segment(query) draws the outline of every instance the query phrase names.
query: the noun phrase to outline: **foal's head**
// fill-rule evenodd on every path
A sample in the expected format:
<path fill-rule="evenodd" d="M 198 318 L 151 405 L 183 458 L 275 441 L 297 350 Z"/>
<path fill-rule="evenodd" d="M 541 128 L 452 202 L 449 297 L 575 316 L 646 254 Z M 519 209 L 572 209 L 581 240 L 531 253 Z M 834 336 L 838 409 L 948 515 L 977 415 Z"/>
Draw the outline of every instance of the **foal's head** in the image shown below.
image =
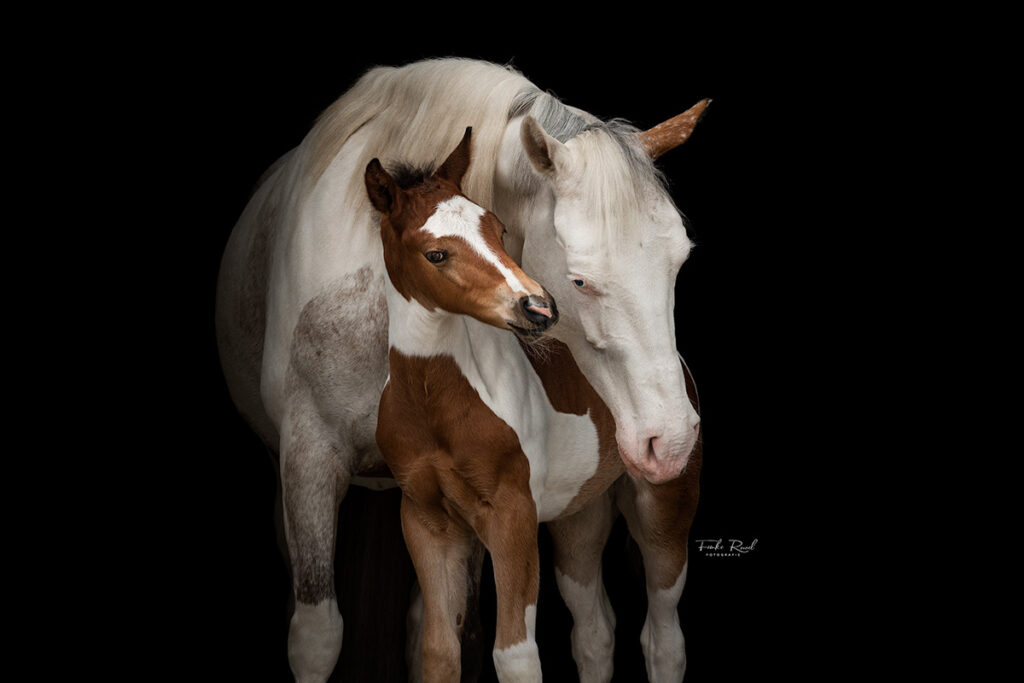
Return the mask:
<path fill-rule="evenodd" d="M 473 203 L 462 194 L 460 184 L 469 164 L 471 129 L 467 128 L 464 138 L 443 164 L 429 178 L 406 171 L 389 174 L 375 158 L 365 170 L 365 181 L 371 203 L 381 214 L 381 234 L 387 271 L 395 289 L 407 299 L 415 299 L 429 309 L 439 308 L 453 313 L 468 315 L 498 328 L 511 329 L 522 336 L 538 337 L 557 321 L 558 315 L 554 300 L 541 285 L 525 274 L 506 252 L 501 241 L 505 228 L 494 214 Z"/>

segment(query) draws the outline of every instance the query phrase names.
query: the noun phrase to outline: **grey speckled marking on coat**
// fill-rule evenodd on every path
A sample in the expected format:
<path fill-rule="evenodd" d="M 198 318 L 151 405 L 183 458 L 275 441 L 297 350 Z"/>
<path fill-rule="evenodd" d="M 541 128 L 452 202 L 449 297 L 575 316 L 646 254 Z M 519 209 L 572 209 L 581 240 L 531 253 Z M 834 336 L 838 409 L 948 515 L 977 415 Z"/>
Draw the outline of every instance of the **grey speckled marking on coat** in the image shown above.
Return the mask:
<path fill-rule="evenodd" d="M 295 391 L 307 391 L 323 418 L 348 435 L 348 445 L 360 452 L 368 449 L 376 455 L 375 430 L 379 397 L 388 373 L 387 344 L 388 317 L 383 278 L 366 266 L 359 270 L 333 283 L 306 304 L 301 313 L 293 335 L 287 391 L 290 397 Z M 367 363 L 372 361 L 376 367 L 368 368 Z"/>
<path fill-rule="evenodd" d="M 380 460 L 375 441 L 376 416 L 381 389 L 387 376 L 387 311 L 382 280 L 368 266 L 331 284 L 304 306 L 294 332 L 286 381 L 291 427 L 287 436 L 282 475 L 297 599 L 311 605 L 334 595 L 333 560 L 338 507 L 351 474 Z M 377 360 L 373 380 L 365 381 L 368 360 Z"/>
<path fill-rule="evenodd" d="M 340 448 L 324 439 L 314 416 L 304 412 L 299 418 L 294 437 L 289 444 L 284 459 L 282 474 L 285 490 L 284 503 L 287 514 L 288 540 L 296 599 L 307 604 L 316 604 L 326 598 L 335 596 L 333 567 L 338 508 L 344 492 L 340 490 L 336 464 L 340 455 Z"/>

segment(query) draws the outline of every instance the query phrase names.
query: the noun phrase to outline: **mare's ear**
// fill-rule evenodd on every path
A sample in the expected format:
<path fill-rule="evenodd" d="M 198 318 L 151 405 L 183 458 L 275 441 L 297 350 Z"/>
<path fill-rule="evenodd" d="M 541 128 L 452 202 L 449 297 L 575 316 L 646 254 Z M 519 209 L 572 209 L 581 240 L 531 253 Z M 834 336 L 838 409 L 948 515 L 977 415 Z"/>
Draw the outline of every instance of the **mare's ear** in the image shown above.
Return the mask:
<path fill-rule="evenodd" d="M 559 165 L 568 153 L 563 144 L 546 133 L 537 121 L 531 115 L 527 115 L 522 122 L 520 135 L 522 143 L 528 158 L 535 169 L 543 175 L 552 179 L 557 175 Z"/>
<path fill-rule="evenodd" d="M 656 159 L 666 152 L 680 145 L 687 140 L 712 100 L 704 99 L 686 111 L 651 128 L 639 134 L 642 144 L 652 159 Z"/>
<path fill-rule="evenodd" d="M 461 181 L 469 165 L 471 157 L 471 139 L 472 127 L 467 127 L 463 137 L 459 144 L 450 154 L 443 164 L 434 173 L 435 177 L 443 178 L 453 183 L 461 189 Z"/>
<path fill-rule="evenodd" d="M 386 215 L 393 213 L 399 204 L 401 197 L 401 190 L 390 175 L 386 172 L 378 159 L 374 158 L 366 168 L 364 177 L 367 191 L 370 200 L 375 209 Z"/>

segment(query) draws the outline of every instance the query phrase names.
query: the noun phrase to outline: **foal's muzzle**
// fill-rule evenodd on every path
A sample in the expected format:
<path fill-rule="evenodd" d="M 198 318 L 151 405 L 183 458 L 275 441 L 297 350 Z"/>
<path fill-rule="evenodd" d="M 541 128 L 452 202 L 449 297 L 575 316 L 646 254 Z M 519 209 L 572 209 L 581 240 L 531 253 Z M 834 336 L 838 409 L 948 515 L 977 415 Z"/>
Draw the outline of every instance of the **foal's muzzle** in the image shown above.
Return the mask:
<path fill-rule="evenodd" d="M 522 334 L 533 336 L 539 336 L 557 322 L 558 318 L 557 306 L 550 295 L 543 296 L 532 295 L 523 297 L 519 301 L 519 306 L 522 317 L 522 321 L 509 322 L 510 327 Z"/>

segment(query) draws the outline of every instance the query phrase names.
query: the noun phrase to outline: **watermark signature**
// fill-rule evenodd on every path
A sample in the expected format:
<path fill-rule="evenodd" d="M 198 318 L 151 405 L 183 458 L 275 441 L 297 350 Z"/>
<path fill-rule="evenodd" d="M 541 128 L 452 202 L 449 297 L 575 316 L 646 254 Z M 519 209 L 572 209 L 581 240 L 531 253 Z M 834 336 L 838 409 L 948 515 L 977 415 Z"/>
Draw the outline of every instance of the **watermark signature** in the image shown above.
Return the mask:
<path fill-rule="evenodd" d="M 703 556 L 710 557 L 741 557 L 753 551 L 757 545 L 759 539 L 754 539 L 748 543 L 737 539 L 729 539 L 720 538 L 716 539 L 698 539 L 695 541 L 698 550 Z"/>

